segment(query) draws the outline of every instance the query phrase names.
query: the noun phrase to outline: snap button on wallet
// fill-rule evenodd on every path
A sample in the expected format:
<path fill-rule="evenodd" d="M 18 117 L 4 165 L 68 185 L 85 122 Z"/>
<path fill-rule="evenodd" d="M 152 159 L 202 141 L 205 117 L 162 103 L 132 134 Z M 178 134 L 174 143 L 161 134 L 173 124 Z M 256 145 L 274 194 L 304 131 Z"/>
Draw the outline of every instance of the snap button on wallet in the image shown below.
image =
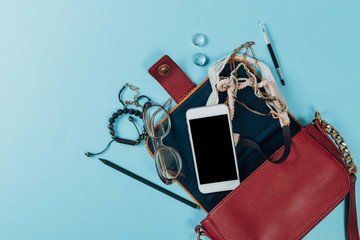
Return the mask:
<path fill-rule="evenodd" d="M 150 75 L 154 77 L 167 92 L 173 99 L 177 103 L 179 103 L 183 97 L 195 87 L 195 85 L 187 76 L 182 70 L 169 56 L 165 55 L 152 66 L 149 70 Z"/>

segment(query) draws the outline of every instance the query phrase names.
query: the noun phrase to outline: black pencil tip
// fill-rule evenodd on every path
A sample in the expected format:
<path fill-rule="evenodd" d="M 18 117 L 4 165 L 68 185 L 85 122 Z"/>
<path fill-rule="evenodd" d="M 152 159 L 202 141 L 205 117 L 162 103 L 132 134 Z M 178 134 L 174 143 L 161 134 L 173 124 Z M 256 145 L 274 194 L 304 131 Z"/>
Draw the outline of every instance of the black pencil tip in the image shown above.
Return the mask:
<path fill-rule="evenodd" d="M 285 83 L 283 79 L 280 80 L 282 85 L 285 86 Z"/>
<path fill-rule="evenodd" d="M 105 159 L 99 158 L 98 158 L 101 162 L 105 163 L 107 161 Z"/>

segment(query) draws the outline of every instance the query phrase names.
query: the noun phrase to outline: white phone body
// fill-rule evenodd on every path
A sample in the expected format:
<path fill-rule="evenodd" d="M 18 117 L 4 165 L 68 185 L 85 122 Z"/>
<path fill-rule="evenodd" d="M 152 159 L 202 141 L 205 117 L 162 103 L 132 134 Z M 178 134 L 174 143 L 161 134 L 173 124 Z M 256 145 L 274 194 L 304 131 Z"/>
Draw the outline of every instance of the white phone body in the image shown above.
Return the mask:
<path fill-rule="evenodd" d="M 211 193 L 232 190 L 236 188 L 240 183 L 240 181 L 232 130 L 228 107 L 224 104 L 214 105 L 189 109 L 186 113 L 187 124 L 192 151 L 198 186 L 201 193 Z"/>

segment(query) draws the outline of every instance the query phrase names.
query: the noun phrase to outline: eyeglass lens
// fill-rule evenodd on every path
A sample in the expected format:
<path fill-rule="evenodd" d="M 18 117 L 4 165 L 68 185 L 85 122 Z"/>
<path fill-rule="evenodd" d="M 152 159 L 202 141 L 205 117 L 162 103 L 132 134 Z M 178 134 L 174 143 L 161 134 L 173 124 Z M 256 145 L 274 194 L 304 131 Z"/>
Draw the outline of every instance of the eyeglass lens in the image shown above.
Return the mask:
<path fill-rule="evenodd" d="M 176 150 L 168 146 L 161 145 L 157 150 L 155 154 L 155 162 L 158 172 L 158 173 L 163 180 L 175 179 L 179 175 L 181 168 L 180 156 L 178 154 Z"/>

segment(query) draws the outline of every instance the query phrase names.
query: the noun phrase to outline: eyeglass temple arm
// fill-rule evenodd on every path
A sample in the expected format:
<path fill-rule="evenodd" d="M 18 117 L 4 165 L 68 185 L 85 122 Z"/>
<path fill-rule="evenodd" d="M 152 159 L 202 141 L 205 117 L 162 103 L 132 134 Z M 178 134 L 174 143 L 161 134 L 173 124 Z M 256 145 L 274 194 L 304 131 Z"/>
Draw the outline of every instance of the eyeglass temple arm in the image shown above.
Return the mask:
<path fill-rule="evenodd" d="M 157 112 L 160 112 L 162 108 L 166 111 L 165 108 L 169 106 L 171 104 L 172 100 L 170 97 L 163 106 L 154 112 L 154 114 L 152 114 L 150 122 L 152 124 L 149 126 L 154 126 L 154 120 L 155 116 L 159 113 Z"/>

